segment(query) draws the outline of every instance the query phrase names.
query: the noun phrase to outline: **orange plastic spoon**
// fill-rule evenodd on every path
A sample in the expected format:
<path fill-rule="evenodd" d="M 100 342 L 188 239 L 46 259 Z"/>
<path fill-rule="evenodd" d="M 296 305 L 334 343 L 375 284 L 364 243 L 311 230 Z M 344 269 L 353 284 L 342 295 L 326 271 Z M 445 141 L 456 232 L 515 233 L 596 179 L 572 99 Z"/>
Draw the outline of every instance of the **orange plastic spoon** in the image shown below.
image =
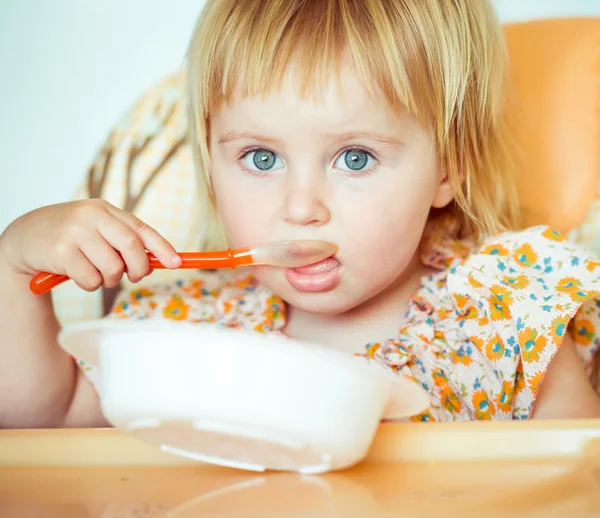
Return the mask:
<path fill-rule="evenodd" d="M 307 240 L 270 243 L 256 247 L 214 252 L 184 252 L 177 254 L 183 259 L 179 269 L 214 269 L 235 268 L 240 266 L 259 265 L 269 265 L 286 268 L 291 268 L 309 265 L 325 259 L 335 254 L 338 250 L 338 246 L 325 241 Z M 68 280 L 69 276 L 42 272 L 34 277 L 30 283 L 30 290 L 35 294 L 41 295 Z M 147 252 L 151 269 L 162 269 L 166 268 L 153 254 Z"/>

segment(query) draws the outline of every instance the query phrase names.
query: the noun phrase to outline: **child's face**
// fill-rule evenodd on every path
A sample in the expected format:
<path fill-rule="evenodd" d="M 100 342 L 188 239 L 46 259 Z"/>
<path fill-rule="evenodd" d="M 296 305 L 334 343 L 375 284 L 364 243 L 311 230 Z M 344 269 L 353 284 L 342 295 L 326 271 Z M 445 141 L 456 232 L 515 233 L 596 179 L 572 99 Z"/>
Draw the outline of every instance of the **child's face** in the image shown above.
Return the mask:
<path fill-rule="evenodd" d="M 342 88 L 338 88 L 334 79 L 319 100 L 302 99 L 290 77 L 278 92 L 262 97 L 239 99 L 225 105 L 211 117 L 210 151 L 212 166 L 211 175 L 219 211 L 235 247 L 251 246 L 265 242 L 299 239 L 318 239 L 330 241 L 340 246 L 335 259 L 320 266 L 323 272 L 310 275 L 268 267 L 256 267 L 253 271 L 256 278 L 296 308 L 321 313 L 340 313 L 356 307 L 392 286 L 415 266 L 415 257 L 430 208 L 444 206 L 451 200 L 450 189 L 441 171 L 432 136 L 408 112 L 398 117 L 385 103 L 382 95 L 375 99 L 368 94 L 348 67 L 342 74 Z"/>

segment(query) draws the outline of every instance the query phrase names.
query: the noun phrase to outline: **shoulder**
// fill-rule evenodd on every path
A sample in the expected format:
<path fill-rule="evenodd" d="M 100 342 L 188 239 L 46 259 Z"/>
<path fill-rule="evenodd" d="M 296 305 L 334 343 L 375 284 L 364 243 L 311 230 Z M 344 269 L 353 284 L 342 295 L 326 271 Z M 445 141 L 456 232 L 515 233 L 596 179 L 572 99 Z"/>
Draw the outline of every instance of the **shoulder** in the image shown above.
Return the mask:
<path fill-rule="evenodd" d="M 558 232 L 548 227 L 540 226 L 517 232 L 510 232 L 485 239 L 475 251 L 449 272 L 447 287 L 449 294 L 464 311 L 468 311 L 474 316 L 461 322 L 464 333 L 473 338 L 473 343 L 495 343 L 495 347 L 482 347 L 482 352 L 495 367 L 496 373 L 509 378 L 514 385 L 514 415 L 518 418 L 530 417 L 540 384 L 553 358 L 567 335 L 571 321 L 586 302 L 594 300 L 600 292 L 600 263 L 595 255 L 585 247 L 568 241 Z"/>
<path fill-rule="evenodd" d="M 534 295 L 552 296 L 565 302 L 570 300 L 575 302 L 599 290 L 600 286 L 597 275 L 600 271 L 600 260 L 592 251 L 581 245 L 566 240 L 563 235 L 549 227 L 539 226 L 516 232 L 509 232 L 485 239 L 478 248 L 450 272 L 451 289 L 472 291 L 468 287 L 479 289 L 499 285 L 517 294 L 526 289 Z"/>

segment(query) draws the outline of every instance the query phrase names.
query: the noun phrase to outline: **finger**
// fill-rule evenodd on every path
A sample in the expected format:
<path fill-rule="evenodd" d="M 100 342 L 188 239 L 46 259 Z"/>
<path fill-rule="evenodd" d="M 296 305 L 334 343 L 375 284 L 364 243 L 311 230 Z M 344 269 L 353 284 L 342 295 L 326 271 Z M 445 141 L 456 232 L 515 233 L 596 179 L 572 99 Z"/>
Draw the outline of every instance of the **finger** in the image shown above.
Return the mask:
<path fill-rule="evenodd" d="M 129 227 L 119 220 L 113 217 L 111 217 L 99 222 L 98 229 L 100 236 L 108 246 L 120 253 L 120 258 L 125 267 L 128 277 L 131 282 L 137 282 L 150 273 L 150 265 L 148 256 L 140 237 Z"/>
<path fill-rule="evenodd" d="M 89 292 L 95 291 L 102 286 L 103 280 L 101 273 L 98 270 L 79 249 L 75 249 L 72 257 L 64 273 L 70 278 L 82 289 Z"/>
<path fill-rule="evenodd" d="M 116 218 L 125 224 L 139 236 L 145 249 L 153 253 L 162 264 L 168 268 L 178 268 L 181 264 L 182 260 L 172 245 L 158 232 L 131 213 L 114 208 L 110 206 L 107 210 Z"/>
<path fill-rule="evenodd" d="M 119 285 L 126 267 L 123 259 L 115 249 L 107 241 L 99 232 L 91 233 L 90 238 L 83 240 L 80 244 L 81 251 L 85 256 L 95 267 L 101 274 L 104 288 L 112 288 Z"/>

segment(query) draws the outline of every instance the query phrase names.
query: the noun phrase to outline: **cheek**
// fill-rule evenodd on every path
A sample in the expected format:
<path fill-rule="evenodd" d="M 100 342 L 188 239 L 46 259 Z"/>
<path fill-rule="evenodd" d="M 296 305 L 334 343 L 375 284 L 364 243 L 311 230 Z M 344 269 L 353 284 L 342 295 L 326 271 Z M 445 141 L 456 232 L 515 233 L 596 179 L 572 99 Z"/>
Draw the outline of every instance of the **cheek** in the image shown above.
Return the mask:
<path fill-rule="evenodd" d="M 344 221 L 345 248 L 352 257 L 352 262 L 363 272 L 395 272 L 412 258 L 421 240 L 422 233 L 429 214 L 433 190 L 428 184 L 421 189 L 413 188 L 391 189 L 381 190 L 378 195 L 374 195 L 351 207 L 346 207 Z"/>
<path fill-rule="evenodd" d="M 263 200 L 248 195 L 248 190 L 237 182 L 228 181 L 225 175 L 214 174 L 213 184 L 218 212 L 227 230 L 232 246 L 237 247 L 251 246 L 262 243 L 268 240 L 268 234 L 273 211 L 271 206 Z"/>

